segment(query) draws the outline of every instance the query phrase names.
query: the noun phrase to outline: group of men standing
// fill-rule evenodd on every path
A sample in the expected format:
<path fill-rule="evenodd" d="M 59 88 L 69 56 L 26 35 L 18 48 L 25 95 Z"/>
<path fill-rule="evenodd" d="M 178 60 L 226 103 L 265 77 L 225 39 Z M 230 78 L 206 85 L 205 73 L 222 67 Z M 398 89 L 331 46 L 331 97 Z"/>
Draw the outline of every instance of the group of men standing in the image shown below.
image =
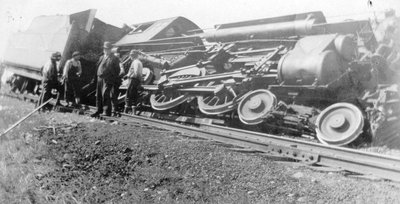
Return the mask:
<path fill-rule="evenodd" d="M 104 42 L 103 49 L 103 54 L 98 61 L 96 65 L 97 70 L 96 75 L 94 78 L 96 85 L 96 103 L 97 111 L 90 116 L 97 117 L 101 114 L 108 116 L 118 116 L 118 107 L 117 100 L 119 92 L 119 86 L 121 85 L 122 77 L 126 78 L 128 82 L 125 100 L 125 107 L 124 112 L 135 114 L 138 92 L 142 82 L 142 72 L 143 66 L 139 58 L 140 52 L 136 50 L 131 50 L 129 54 L 130 61 L 128 73 L 125 75 L 124 68 L 119 58 L 111 51 L 113 45 L 109 42 Z M 42 104 L 51 98 L 51 90 L 55 88 L 58 92 L 56 105 L 60 105 L 60 94 L 64 87 L 65 99 L 68 106 L 80 107 L 80 88 L 78 85 L 80 77 L 82 73 L 82 67 L 80 61 L 79 62 L 81 54 L 77 51 L 72 54 L 72 58 L 66 62 L 63 72 L 63 85 L 58 79 L 57 63 L 61 58 L 61 53 L 57 52 L 53 53 L 49 61 L 44 66 L 42 72 L 43 77 L 42 82 L 43 89 L 40 100 Z"/>

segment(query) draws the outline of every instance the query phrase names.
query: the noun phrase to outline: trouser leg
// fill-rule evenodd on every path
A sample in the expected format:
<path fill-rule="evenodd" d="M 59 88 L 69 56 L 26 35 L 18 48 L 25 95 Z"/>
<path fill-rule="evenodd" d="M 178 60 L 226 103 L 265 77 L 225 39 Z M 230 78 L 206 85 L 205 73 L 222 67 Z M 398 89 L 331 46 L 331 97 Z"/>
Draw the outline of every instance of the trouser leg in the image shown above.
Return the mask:
<path fill-rule="evenodd" d="M 69 87 L 69 82 L 68 80 L 64 80 L 64 99 L 67 103 L 67 105 L 70 101 L 70 97 L 69 94 L 70 96 Z"/>
<path fill-rule="evenodd" d="M 102 113 L 103 111 L 103 88 L 104 80 L 100 78 L 97 79 L 96 94 L 96 103 L 97 111 L 98 113 Z"/>
<path fill-rule="evenodd" d="M 41 101 L 40 105 L 41 104 L 42 104 L 47 101 L 51 98 L 51 85 L 47 82 L 43 82 L 43 87 Z M 48 103 L 47 105 L 45 105 L 46 108 L 50 108 L 49 107 Z"/>
<path fill-rule="evenodd" d="M 140 81 L 136 79 L 133 79 L 133 83 L 132 94 L 131 92 L 132 96 L 132 106 L 137 106 L 138 100 L 139 95 L 138 94 L 140 83 Z"/>
<path fill-rule="evenodd" d="M 136 106 L 138 99 L 138 92 L 140 84 L 140 81 L 136 79 L 129 79 L 128 84 L 128 86 L 125 100 L 125 104 L 127 107 Z"/>
<path fill-rule="evenodd" d="M 80 102 L 80 92 L 77 80 L 67 80 L 65 84 L 65 98 L 67 102 L 71 102 L 73 105 L 78 104 L 79 106 Z"/>
<path fill-rule="evenodd" d="M 119 89 L 120 85 L 118 83 L 117 85 L 113 85 L 111 97 L 112 107 L 112 112 L 118 112 L 118 101 Z"/>
<path fill-rule="evenodd" d="M 127 107 L 131 107 L 132 105 L 132 94 L 133 84 L 134 86 L 132 79 L 128 79 L 128 83 L 125 99 L 125 106 Z"/>
<path fill-rule="evenodd" d="M 111 115 L 112 110 L 111 103 L 111 96 L 113 88 L 113 84 L 107 83 L 103 83 L 103 104 L 105 107 L 105 111 L 106 115 Z"/>
<path fill-rule="evenodd" d="M 75 98 L 75 103 L 78 105 L 80 105 L 80 97 L 81 93 L 80 90 L 80 86 L 78 85 L 78 81 L 75 81 L 73 85 L 74 94 Z"/>
<path fill-rule="evenodd" d="M 39 99 L 37 102 L 36 107 L 39 107 L 42 103 L 43 96 L 44 92 L 43 88 L 40 94 Z"/>
<path fill-rule="evenodd" d="M 64 98 L 67 103 L 72 102 L 74 102 L 73 87 L 73 82 L 69 80 L 65 80 L 64 83 Z"/>
<path fill-rule="evenodd" d="M 55 88 L 57 91 L 56 101 L 56 105 L 59 105 L 60 103 L 61 96 L 63 92 L 63 88 L 65 88 L 57 81 L 55 84 Z"/>

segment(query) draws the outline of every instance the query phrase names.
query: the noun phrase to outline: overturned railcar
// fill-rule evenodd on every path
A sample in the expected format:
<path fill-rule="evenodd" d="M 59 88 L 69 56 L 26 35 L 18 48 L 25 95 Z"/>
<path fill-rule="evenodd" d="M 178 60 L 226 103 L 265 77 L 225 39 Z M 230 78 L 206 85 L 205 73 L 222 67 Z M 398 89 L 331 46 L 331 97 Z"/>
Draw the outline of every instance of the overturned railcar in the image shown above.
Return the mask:
<path fill-rule="evenodd" d="M 144 89 L 149 95 L 146 102 L 153 110 L 197 117 L 214 117 L 221 118 L 232 124 L 250 129 L 258 129 L 269 132 L 302 136 L 306 135 L 314 137 L 325 144 L 342 146 L 358 141 L 398 141 L 398 122 L 399 98 L 397 88 L 398 72 L 388 66 L 386 58 L 379 48 L 379 44 L 368 21 L 348 21 L 328 24 L 322 12 L 310 12 L 299 14 L 218 25 L 211 31 L 201 32 L 196 28 L 177 29 L 182 33 L 173 38 L 161 33 L 169 31 L 168 24 L 163 24 L 165 29 L 158 29 L 159 35 L 152 32 L 151 36 L 167 36 L 159 38 L 141 38 L 140 35 L 146 35 L 146 29 L 137 31 L 139 37 L 135 38 L 135 30 L 129 37 L 130 41 L 118 41 L 116 47 L 141 49 L 149 54 L 143 56 L 143 61 L 155 64 L 162 70 L 153 84 L 145 85 Z M 152 25 L 158 25 L 157 21 L 145 25 L 152 31 Z"/>
<path fill-rule="evenodd" d="M 4 61 L 5 69 L 14 74 L 12 81 L 11 79 L 12 90 L 18 90 L 22 93 L 34 94 L 38 94 L 41 80 L 41 68 L 50 57 L 51 53 L 58 51 L 62 53 L 62 58 L 58 65 L 58 69 L 62 74 L 62 69 L 67 59 L 71 58 L 72 52 L 79 50 L 83 55 L 81 61 L 83 68 L 80 87 L 86 84 L 95 74 L 95 63 L 102 52 L 102 46 L 104 41 L 117 42 L 124 34 L 124 30 L 105 23 L 95 17 L 96 10 L 92 9 L 68 15 L 64 15 L 42 16 L 36 17 L 26 31 L 16 33 L 11 36 L 8 42 L 7 51 L 4 56 Z"/>

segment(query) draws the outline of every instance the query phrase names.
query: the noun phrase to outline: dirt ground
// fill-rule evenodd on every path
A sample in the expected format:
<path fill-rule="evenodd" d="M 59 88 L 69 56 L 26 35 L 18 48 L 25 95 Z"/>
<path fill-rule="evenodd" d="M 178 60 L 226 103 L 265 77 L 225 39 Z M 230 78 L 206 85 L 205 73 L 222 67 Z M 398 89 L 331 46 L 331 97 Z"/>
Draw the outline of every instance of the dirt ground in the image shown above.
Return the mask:
<path fill-rule="evenodd" d="M 72 114 L 51 112 L 43 114 L 36 114 L 0 141 L 0 203 L 400 203 L 400 184 L 384 180 L 358 178 L 346 172 L 311 168 L 297 163 L 280 161 L 260 154 L 236 152 L 223 145 L 208 141 L 188 137 L 172 130 L 165 130 L 144 125 L 110 123 Z M 0 97 L 0 115 L 3 125 L 7 126 L 19 118 L 11 116 L 17 112 L 21 115 L 33 108 L 18 101 Z"/>

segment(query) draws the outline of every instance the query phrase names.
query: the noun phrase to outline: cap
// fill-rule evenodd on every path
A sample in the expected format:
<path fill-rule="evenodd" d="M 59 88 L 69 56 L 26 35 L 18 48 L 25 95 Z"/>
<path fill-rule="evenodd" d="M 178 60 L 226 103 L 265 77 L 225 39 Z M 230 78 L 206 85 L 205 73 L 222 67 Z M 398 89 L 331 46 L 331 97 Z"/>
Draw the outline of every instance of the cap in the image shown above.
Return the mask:
<path fill-rule="evenodd" d="M 58 57 L 61 57 L 61 53 L 59 52 L 54 52 L 53 54 L 52 52 L 51 58 L 54 59 Z"/>
<path fill-rule="evenodd" d="M 73 51 L 72 57 L 78 56 L 81 55 L 79 51 L 75 51 L 74 53 Z"/>
<path fill-rule="evenodd" d="M 112 44 L 110 42 L 106 41 L 105 40 L 103 47 L 105 49 L 111 49 L 112 48 Z"/>

